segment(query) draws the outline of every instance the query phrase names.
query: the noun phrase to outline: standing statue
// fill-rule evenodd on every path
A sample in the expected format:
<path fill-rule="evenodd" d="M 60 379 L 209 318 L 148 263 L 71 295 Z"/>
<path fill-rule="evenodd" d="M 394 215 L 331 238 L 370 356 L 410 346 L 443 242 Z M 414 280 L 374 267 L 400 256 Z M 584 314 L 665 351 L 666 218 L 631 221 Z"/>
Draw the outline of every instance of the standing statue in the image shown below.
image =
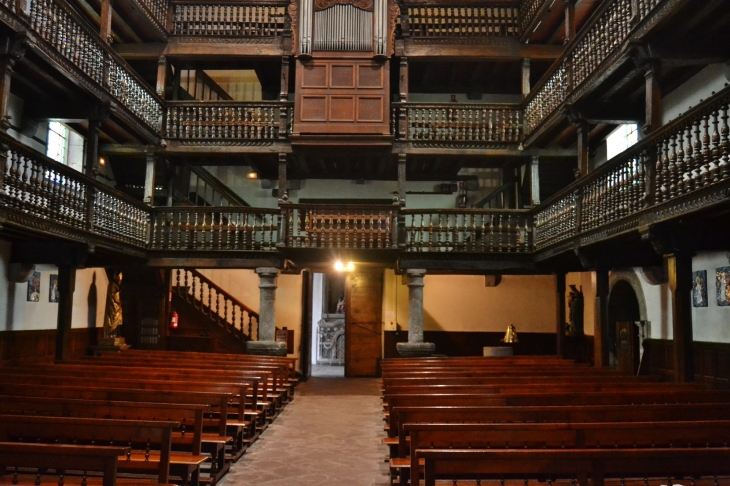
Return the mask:
<path fill-rule="evenodd" d="M 103 328 L 103 336 L 106 338 L 110 337 L 114 338 L 118 337 L 119 328 L 123 323 L 120 289 L 122 280 L 122 272 L 117 272 L 114 276 L 108 287 L 105 314 Z"/>
<path fill-rule="evenodd" d="M 569 306 L 569 321 L 566 330 L 566 335 L 571 336 L 583 336 L 584 332 L 584 303 L 582 289 L 577 289 L 575 285 L 570 285 L 570 290 L 568 306 Z"/>

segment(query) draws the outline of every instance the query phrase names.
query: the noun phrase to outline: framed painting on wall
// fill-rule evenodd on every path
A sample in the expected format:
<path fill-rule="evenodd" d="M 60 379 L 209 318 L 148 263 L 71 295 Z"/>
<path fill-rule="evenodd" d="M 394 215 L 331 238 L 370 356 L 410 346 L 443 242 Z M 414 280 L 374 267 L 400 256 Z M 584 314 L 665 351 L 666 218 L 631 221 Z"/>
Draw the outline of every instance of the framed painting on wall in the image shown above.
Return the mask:
<path fill-rule="evenodd" d="M 716 269 L 716 281 L 717 303 L 718 306 L 730 306 L 730 267 L 721 267 Z"/>
<path fill-rule="evenodd" d="M 693 280 L 692 295 L 693 307 L 708 307 L 707 284 L 707 270 L 694 271 L 692 275 Z"/>
<path fill-rule="evenodd" d="M 40 282 L 41 274 L 40 272 L 33 272 L 31 277 L 28 282 L 27 293 L 27 302 L 40 302 L 40 294 L 41 286 Z"/>

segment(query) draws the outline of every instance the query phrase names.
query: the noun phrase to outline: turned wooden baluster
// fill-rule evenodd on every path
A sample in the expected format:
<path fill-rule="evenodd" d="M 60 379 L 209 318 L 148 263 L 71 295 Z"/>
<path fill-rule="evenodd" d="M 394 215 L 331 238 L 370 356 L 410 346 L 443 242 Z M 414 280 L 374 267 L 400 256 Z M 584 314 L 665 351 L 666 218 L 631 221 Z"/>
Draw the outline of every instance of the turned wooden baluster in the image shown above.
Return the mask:
<path fill-rule="evenodd" d="M 712 161 L 711 157 L 712 155 L 710 147 L 709 124 L 708 116 L 704 115 L 702 118 L 702 152 L 703 164 L 700 170 L 701 172 L 701 183 L 703 187 L 710 183 L 710 166 Z"/>
<path fill-rule="evenodd" d="M 670 135 L 668 143 L 669 149 L 668 165 L 669 177 L 669 197 L 674 198 L 677 194 L 677 168 L 675 162 L 676 158 L 675 145 L 675 139 L 674 135 Z"/>
<path fill-rule="evenodd" d="M 721 158 L 720 135 L 718 127 L 720 121 L 718 110 L 713 110 L 712 115 L 711 113 L 713 127 L 711 140 L 712 146 L 712 161 L 710 164 L 710 178 L 713 184 L 720 181 L 720 169 L 718 165 Z"/>
<path fill-rule="evenodd" d="M 720 172 L 720 179 L 724 180 L 730 177 L 730 143 L 728 137 L 730 130 L 728 126 L 728 110 L 730 109 L 730 105 L 726 104 L 723 107 L 722 123 L 720 132 L 721 136 L 721 159 L 719 164 Z"/>

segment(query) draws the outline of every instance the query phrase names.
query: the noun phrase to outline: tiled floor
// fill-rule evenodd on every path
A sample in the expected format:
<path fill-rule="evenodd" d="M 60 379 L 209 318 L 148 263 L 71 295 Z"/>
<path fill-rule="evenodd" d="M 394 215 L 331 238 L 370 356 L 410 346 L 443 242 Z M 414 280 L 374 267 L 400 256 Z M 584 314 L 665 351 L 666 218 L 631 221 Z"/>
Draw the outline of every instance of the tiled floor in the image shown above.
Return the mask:
<path fill-rule="evenodd" d="M 236 464 L 219 485 L 224 486 L 246 486 L 263 485 L 280 486 L 345 484 L 355 486 L 385 486 L 389 484 L 388 468 L 384 460 L 388 449 L 380 443 L 384 435 L 379 394 L 376 379 L 313 378 L 298 386 L 295 399 Z"/>
<path fill-rule="evenodd" d="M 312 371 L 311 375 L 315 377 L 344 377 L 344 366 L 319 365 L 313 364 L 312 367 Z"/>

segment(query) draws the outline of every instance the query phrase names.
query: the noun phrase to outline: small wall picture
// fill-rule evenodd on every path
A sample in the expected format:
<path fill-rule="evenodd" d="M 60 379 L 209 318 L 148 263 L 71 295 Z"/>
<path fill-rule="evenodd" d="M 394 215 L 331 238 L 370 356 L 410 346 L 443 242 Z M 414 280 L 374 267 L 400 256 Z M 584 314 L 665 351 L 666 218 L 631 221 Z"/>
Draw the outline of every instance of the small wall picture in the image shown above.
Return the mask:
<path fill-rule="evenodd" d="M 40 297 L 41 283 L 40 285 L 41 273 L 39 272 L 33 272 L 31 277 L 28 282 L 27 295 L 27 302 L 40 302 Z"/>
<path fill-rule="evenodd" d="M 730 267 L 722 267 L 716 269 L 716 280 L 717 302 L 717 306 L 730 306 Z"/>
<path fill-rule="evenodd" d="M 692 298 L 694 307 L 708 307 L 707 284 L 707 270 L 693 271 L 692 278 L 693 276 Z"/>
<path fill-rule="evenodd" d="M 51 274 L 49 284 L 49 303 L 58 303 L 59 301 L 58 279 L 58 275 L 54 274 Z"/>

